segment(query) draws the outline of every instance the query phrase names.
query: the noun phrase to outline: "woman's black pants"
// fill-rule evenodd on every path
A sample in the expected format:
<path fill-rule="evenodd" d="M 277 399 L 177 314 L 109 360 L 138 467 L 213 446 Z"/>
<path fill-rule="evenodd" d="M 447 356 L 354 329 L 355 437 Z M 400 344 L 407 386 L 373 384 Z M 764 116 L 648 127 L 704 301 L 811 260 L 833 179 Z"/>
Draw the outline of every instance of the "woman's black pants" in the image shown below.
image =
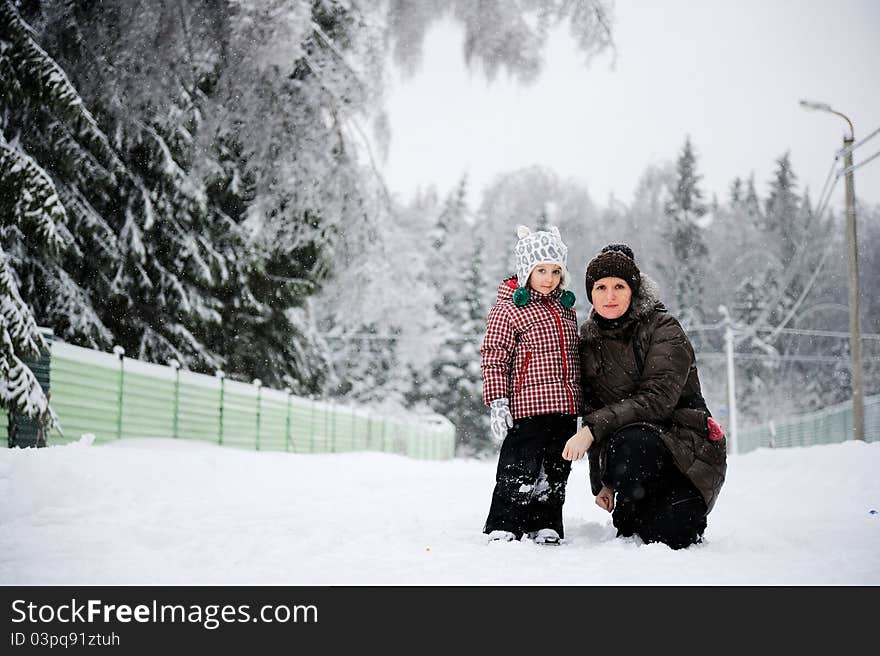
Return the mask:
<path fill-rule="evenodd" d="M 496 475 L 496 482 L 484 530 L 487 534 L 494 530 L 510 531 L 519 539 L 524 534 L 547 528 L 555 529 L 560 537 L 564 537 L 562 515 L 567 480 L 570 473 L 571 463 L 563 459 L 561 454 L 567 441 L 577 430 L 577 418 L 573 415 L 549 414 L 517 419 L 501 445 Z"/>
<path fill-rule="evenodd" d="M 618 529 L 618 536 L 630 536 L 636 533 L 645 543 L 662 542 L 674 549 L 680 549 L 701 541 L 702 534 L 706 527 L 707 506 L 699 491 L 674 463 L 671 454 L 654 428 L 642 425 L 631 425 L 623 428 L 613 435 L 605 448 L 605 462 L 603 484 L 615 490 L 615 506 L 612 516 L 613 525 Z"/>

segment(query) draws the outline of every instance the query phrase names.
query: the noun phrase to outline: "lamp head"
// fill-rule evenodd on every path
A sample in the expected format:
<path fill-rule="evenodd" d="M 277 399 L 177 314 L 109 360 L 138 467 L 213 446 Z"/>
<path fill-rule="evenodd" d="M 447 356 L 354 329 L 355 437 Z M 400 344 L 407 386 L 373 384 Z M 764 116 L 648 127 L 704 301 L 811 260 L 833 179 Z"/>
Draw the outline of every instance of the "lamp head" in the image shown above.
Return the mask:
<path fill-rule="evenodd" d="M 812 110 L 825 111 L 833 111 L 831 107 L 826 103 L 821 103 L 812 101 L 804 100 L 800 100 L 800 105 L 806 109 Z"/>

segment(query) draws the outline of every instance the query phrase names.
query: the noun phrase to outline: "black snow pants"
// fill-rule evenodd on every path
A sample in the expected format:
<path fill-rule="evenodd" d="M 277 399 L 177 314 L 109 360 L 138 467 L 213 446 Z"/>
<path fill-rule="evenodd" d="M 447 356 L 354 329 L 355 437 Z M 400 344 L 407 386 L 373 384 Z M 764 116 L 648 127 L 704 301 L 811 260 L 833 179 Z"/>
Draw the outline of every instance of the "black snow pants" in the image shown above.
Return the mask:
<path fill-rule="evenodd" d="M 680 549 L 701 541 L 706 525 L 707 507 L 701 494 L 689 479 L 676 466 L 668 449 L 655 429 L 649 426 L 634 424 L 621 429 L 611 437 L 604 454 L 605 462 L 603 484 L 615 490 L 615 507 L 612 514 L 613 525 L 618 529 L 618 535 L 627 537 L 636 534 L 646 543 L 661 542 L 674 549 Z"/>
<path fill-rule="evenodd" d="M 564 537 L 562 515 L 567 480 L 571 469 L 571 463 L 563 459 L 561 455 L 566 442 L 577 430 L 577 419 L 575 415 L 549 414 L 517 419 L 501 445 L 494 489 L 489 512 L 484 529 L 487 534 L 494 530 L 510 531 L 519 539 L 525 534 L 547 528 L 555 529 L 560 537 Z"/>

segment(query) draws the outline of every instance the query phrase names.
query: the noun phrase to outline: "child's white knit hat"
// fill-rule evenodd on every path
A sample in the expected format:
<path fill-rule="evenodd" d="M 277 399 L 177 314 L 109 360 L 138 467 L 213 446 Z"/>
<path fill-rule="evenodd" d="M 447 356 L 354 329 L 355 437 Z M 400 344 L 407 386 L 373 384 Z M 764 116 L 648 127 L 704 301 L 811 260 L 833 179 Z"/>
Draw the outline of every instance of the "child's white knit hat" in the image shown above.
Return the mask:
<path fill-rule="evenodd" d="M 517 264 L 517 280 L 520 288 L 526 287 L 529 277 L 536 266 L 542 263 L 550 263 L 559 265 L 562 270 L 560 289 L 566 289 L 568 280 L 567 261 L 567 254 L 568 250 L 561 238 L 560 232 L 556 226 L 551 226 L 548 231 L 540 231 L 532 232 L 527 226 L 519 225 L 517 231 L 519 240 L 514 248 Z"/>

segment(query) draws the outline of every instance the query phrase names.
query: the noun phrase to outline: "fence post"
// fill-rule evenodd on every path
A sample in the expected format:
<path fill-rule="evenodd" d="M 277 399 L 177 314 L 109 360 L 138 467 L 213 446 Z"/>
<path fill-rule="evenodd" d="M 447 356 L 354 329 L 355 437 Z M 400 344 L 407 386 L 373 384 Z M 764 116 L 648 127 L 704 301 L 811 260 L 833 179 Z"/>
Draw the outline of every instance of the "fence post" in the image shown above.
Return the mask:
<path fill-rule="evenodd" d="M 309 434 L 309 452 L 314 454 L 315 448 L 315 406 L 316 402 L 313 397 L 309 399 L 311 400 L 310 407 Z"/>
<path fill-rule="evenodd" d="M 253 384 L 257 390 L 256 413 L 256 450 L 260 450 L 260 432 L 261 412 L 260 414 L 261 406 L 261 389 L 262 383 L 260 379 L 254 379 Z"/>
<path fill-rule="evenodd" d="M 286 447 L 286 451 L 290 451 L 292 441 L 291 436 L 291 406 L 292 390 L 288 386 L 285 390 L 287 397 L 287 404 L 286 427 L 286 439 L 285 443 Z"/>
<path fill-rule="evenodd" d="M 121 439 L 122 418 L 123 408 L 123 396 L 124 374 L 124 359 L 125 350 L 122 346 L 116 345 L 113 348 L 113 353 L 117 355 L 119 362 L 118 390 L 117 403 L 117 417 L 116 438 Z"/>
<path fill-rule="evenodd" d="M 174 439 L 178 439 L 179 411 L 179 401 L 180 379 L 180 363 L 175 359 L 171 359 L 168 364 L 174 369 L 175 373 L 173 409 L 172 434 Z"/>
<path fill-rule="evenodd" d="M 718 309 L 723 316 L 725 328 L 724 334 L 727 372 L 729 432 L 729 451 L 734 454 L 738 453 L 738 434 L 735 377 L 734 348 L 734 339 L 732 318 L 726 306 L 721 304 Z"/>
<path fill-rule="evenodd" d="M 335 454 L 336 448 L 336 417 L 335 404 L 331 399 L 330 404 L 330 452 Z"/>
<path fill-rule="evenodd" d="M 219 411 L 218 416 L 219 420 L 218 433 L 218 444 L 223 445 L 224 420 L 223 422 L 224 412 L 224 402 L 225 380 L 225 372 L 219 369 L 215 372 L 215 376 L 219 379 L 220 390 L 219 399 Z"/>

